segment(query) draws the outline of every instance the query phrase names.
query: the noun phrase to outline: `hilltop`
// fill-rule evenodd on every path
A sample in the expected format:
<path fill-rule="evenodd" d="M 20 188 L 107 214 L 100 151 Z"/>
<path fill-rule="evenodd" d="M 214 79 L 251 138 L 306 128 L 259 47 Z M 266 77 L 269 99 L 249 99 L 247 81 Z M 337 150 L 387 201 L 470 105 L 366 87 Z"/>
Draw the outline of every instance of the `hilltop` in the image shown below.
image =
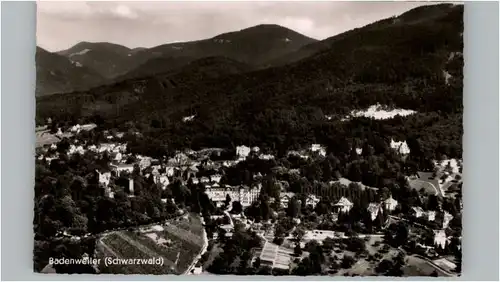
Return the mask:
<path fill-rule="evenodd" d="M 70 48 L 57 53 L 83 65 L 95 71 L 107 79 L 114 80 L 125 78 L 132 78 L 170 71 L 191 61 L 206 57 L 224 57 L 252 65 L 259 65 L 267 61 L 297 50 L 301 47 L 317 41 L 289 29 L 276 25 L 259 25 L 238 31 L 221 34 L 212 38 L 196 41 L 166 44 L 150 48 L 139 48 L 131 49 L 121 45 L 104 42 L 81 42 Z"/>
<path fill-rule="evenodd" d="M 41 47 L 37 47 L 36 52 L 36 77 L 37 81 L 36 96 L 46 95 L 56 93 L 67 92 L 86 89 L 96 86 L 104 82 L 106 80 L 102 76 L 91 69 L 86 67 L 75 61 L 68 60 L 67 58 L 57 54 L 49 52 Z"/>
<path fill-rule="evenodd" d="M 421 29 L 420 34 L 433 27 L 428 24 L 435 22 L 438 24 L 444 24 L 449 13 L 456 7 L 456 9 L 464 9 L 457 5 L 449 4 L 439 4 L 435 5 L 422 6 L 411 10 L 400 15 L 381 20 L 360 28 L 356 28 L 352 30 L 330 37 L 326 39 L 308 44 L 295 51 L 274 59 L 267 62 L 267 67 L 272 66 L 278 66 L 298 61 L 320 52 L 327 52 L 333 48 L 359 48 L 359 45 L 371 45 L 376 44 L 382 47 L 395 39 L 391 36 L 394 31 L 396 34 L 412 28 Z M 409 35 L 414 36 L 416 35 L 413 31 Z M 364 42 L 365 38 L 368 41 Z"/>
<path fill-rule="evenodd" d="M 68 49 L 57 52 L 57 53 L 83 65 L 94 70 L 102 76 L 109 79 L 125 73 L 139 64 L 140 62 L 133 56 L 138 50 L 133 50 L 124 46 L 106 42 L 97 42 L 93 43 L 89 42 L 81 42 Z"/>

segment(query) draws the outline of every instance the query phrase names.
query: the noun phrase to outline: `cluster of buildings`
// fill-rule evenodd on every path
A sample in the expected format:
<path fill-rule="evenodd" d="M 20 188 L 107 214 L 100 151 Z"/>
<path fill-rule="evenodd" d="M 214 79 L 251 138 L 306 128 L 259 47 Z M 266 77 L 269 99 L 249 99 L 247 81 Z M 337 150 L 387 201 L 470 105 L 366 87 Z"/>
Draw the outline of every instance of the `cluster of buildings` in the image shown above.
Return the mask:
<path fill-rule="evenodd" d="M 392 196 L 391 196 L 386 199 L 380 202 L 374 203 L 370 203 L 367 209 L 370 214 L 371 220 L 374 221 L 377 217 L 379 213 L 383 213 L 385 211 L 390 213 L 396 209 L 398 204 L 397 200 L 393 199 Z"/>

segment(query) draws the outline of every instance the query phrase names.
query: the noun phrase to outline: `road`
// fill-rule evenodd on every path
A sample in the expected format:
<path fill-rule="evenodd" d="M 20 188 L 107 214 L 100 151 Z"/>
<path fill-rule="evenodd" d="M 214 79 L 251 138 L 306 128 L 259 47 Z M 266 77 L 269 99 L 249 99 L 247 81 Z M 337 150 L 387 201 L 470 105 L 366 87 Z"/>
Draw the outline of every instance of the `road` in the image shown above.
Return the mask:
<path fill-rule="evenodd" d="M 186 275 L 190 275 L 192 270 L 193 270 L 198 262 L 201 258 L 206 252 L 208 247 L 208 239 L 207 234 L 205 229 L 203 226 L 203 234 L 202 232 L 203 241 L 203 245 L 199 255 L 196 256 L 191 264 L 183 274 Z M 205 224 L 203 218 L 201 218 L 202 224 L 204 227 Z"/>

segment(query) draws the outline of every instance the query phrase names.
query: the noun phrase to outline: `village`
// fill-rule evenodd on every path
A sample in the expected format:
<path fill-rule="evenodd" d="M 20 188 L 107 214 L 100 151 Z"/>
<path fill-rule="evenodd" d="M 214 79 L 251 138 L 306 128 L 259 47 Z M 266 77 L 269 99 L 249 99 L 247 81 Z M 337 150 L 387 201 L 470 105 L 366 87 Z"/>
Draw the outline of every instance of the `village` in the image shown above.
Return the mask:
<path fill-rule="evenodd" d="M 414 242 L 416 253 L 409 258 L 422 261 L 443 276 L 452 276 L 456 267 L 450 255 L 440 255 L 442 249 L 449 248 L 452 241 L 461 240 L 461 236 L 450 235 L 449 226 L 454 217 L 439 205 L 437 210 L 426 210 L 417 204 L 403 214 L 399 202 L 388 192 L 383 197 L 369 203 L 365 211 L 370 221 L 375 222 L 372 233 L 361 234 L 356 232 L 325 229 L 320 226 L 334 226 L 339 219 L 348 216 L 354 206 L 353 200 L 346 196 L 340 196 L 334 201 L 322 201 L 322 196 L 314 193 L 301 194 L 290 191 L 288 181 L 280 180 L 273 183 L 277 188 L 276 195 L 266 197 L 266 204 L 272 205 L 272 214 L 266 219 L 253 215 L 251 211 L 257 203 L 262 203 L 263 179 L 267 176 L 260 173 L 253 174 L 247 182 L 229 186 L 226 172 L 240 163 L 250 160 L 272 161 L 276 158 L 272 154 L 263 152 L 257 147 L 237 146 L 232 158 L 224 150 L 217 148 L 180 151 L 170 158 L 157 159 L 147 156 L 131 154 L 122 140 L 124 133 L 103 131 L 107 142 L 92 144 L 79 140 L 79 133 L 96 129 L 95 125 L 72 125 L 65 134 L 59 129 L 55 136 L 65 136 L 65 140 L 70 140 L 65 151 L 58 150 L 62 143 L 45 144 L 37 149 L 37 160 L 50 165 L 64 154 L 68 156 L 81 155 L 91 152 L 98 158 L 107 157 L 109 170 L 95 170 L 102 196 L 113 199 L 118 192 L 133 198 L 136 194 L 134 177 L 138 175 L 151 180 L 164 191 L 175 182 L 200 187 L 215 207 L 212 214 L 207 217 L 200 213 L 201 220 L 204 230 L 199 235 L 201 249 L 185 272 L 192 274 L 207 273 L 214 258 L 224 245 L 225 241 L 231 238 L 237 229 L 252 232 L 261 239 L 261 246 L 253 250 L 251 262 L 259 261 L 258 265 L 289 272 L 307 256 L 311 244 L 325 245 L 336 239 L 332 253 L 350 253 L 354 260 L 365 260 L 363 272 L 375 271 L 368 261 L 375 261 L 376 247 L 372 252 L 354 253 L 342 250 L 342 240 L 359 239 L 372 249 L 383 242 L 386 228 L 404 221 L 411 231 L 405 236 L 408 241 Z M 406 177 L 410 187 L 416 191 L 423 190 L 438 198 L 454 197 L 457 193 L 457 186 L 461 184 L 461 161 L 454 160 L 435 162 L 436 168 L 434 172 L 422 172 Z M 289 151 L 288 155 L 301 159 L 322 158 L 326 156 L 326 148 L 319 144 L 312 144 L 310 148 L 299 151 Z M 379 188 L 371 187 L 341 177 L 326 184 L 330 186 L 357 187 L 363 191 L 381 192 Z M 408 154 L 406 143 L 391 141 L 391 146 L 398 154 Z M 293 214 L 291 206 L 303 207 L 313 212 L 309 217 Z M 174 196 L 161 193 L 161 201 L 165 204 L 175 201 Z M 328 212 L 315 216 L 319 206 L 328 205 Z M 186 214 L 189 209 L 179 207 L 179 215 Z M 73 237 L 78 237 L 61 230 L 58 234 Z M 432 233 L 432 240 L 423 237 L 422 233 Z M 285 220 L 291 222 L 286 228 L 280 227 Z M 280 173 L 297 173 L 295 168 Z M 148 235 L 152 241 L 167 240 L 161 237 L 154 239 Z M 125 182 L 116 183 L 119 178 L 129 179 Z M 150 228 L 164 229 L 160 224 Z M 460 248 L 460 244 L 454 243 L 453 248 Z M 361 149 L 357 147 L 356 152 L 361 155 Z M 345 276 L 349 271 L 341 271 Z M 392 250 L 401 250 L 401 246 Z"/>

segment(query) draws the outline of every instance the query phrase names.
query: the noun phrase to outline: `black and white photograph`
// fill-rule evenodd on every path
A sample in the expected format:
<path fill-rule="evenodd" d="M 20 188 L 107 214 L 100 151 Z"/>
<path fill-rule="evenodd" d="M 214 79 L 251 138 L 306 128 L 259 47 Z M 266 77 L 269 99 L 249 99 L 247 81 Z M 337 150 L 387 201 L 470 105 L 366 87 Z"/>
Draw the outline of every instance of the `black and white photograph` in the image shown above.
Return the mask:
<path fill-rule="evenodd" d="M 463 2 L 257 1 L 158 1 L 154 2 L 100 1 L 37 1 L 36 24 L 36 130 L 33 213 L 33 272 L 48 274 L 119 274 L 211 276 L 311 276 L 456 277 L 462 274 L 462 242 L 464 10 Z"/>

